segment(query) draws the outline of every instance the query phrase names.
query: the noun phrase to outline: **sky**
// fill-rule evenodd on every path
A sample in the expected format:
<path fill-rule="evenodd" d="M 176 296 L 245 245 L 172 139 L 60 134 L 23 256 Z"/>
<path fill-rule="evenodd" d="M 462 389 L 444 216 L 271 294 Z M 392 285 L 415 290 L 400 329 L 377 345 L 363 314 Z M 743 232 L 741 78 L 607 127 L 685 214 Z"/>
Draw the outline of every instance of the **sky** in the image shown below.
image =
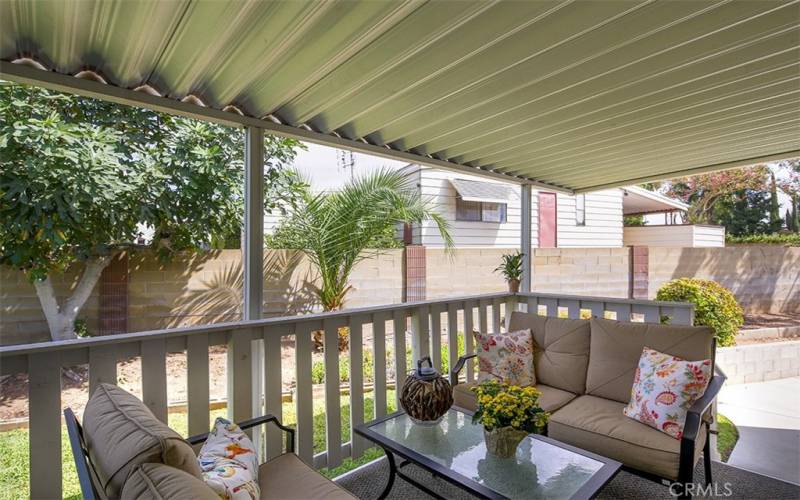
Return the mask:
<path fill-rule="evenodd" d="M 350 155 L 352 154 L 354 168 L 343 167 L 343 163 L 341 158 L 342 150 L 320 145 L 306 143 L 307 150 L 299 152 L 294 162 L 294 167 L 308 179 L 314 191 L 321 191 L 334 190 L 346 183 L 351 177 L 351 173 L 356 176 L 363 175 L 381 168 L 402 168 L 408 164 L 405 162 L 400 162 L 360 153 L 352 153 L 346 152 L 345 165 L 350 164 Z M 781 205 L 781 217 L 786 210 L 790 201 L 788 196 L 779 191 L 779 201 Z M 656 224 L 663 223 L 663 215 L 658 215 L 648 222 Z"/>

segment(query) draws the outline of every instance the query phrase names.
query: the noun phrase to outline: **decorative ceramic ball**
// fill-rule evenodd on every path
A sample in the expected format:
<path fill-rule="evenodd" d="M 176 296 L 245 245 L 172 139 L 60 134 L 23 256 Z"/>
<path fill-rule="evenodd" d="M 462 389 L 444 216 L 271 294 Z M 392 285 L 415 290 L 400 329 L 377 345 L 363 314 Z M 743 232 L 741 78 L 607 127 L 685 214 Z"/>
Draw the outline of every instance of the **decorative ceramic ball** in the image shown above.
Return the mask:
<path fill-rule="evenodd" d="M 451 384 L 434 369 L 430 357 L 424 357 L 418 361 L 416 370 L 409 374 L 402 388 L 400 399 L 401 406 L 415 423 L 426 425 L 433 425 L 441 421 L 453 403 L 453 394 Z M 428 366 L 422 366 L 426 361 Z"/>

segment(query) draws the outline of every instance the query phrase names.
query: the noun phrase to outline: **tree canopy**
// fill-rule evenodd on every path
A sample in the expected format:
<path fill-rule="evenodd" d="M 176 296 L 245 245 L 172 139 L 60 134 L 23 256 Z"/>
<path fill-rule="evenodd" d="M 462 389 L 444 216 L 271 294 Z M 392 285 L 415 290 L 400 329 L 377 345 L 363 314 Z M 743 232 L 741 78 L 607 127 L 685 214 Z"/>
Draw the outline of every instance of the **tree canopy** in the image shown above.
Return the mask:
<path fill-rule="evenodd" d="M 44 279 L 49 272 L 62 270 L 74 262 L 109 253 L 134 243 L 143 225 L 154 230 L 153 246 L 163 255 L 180 250 L 237 245 L 243 217 L 243 134 L 237 129 L 148 110 L 21 85 L 7 84 L 0 87 L 0 152 L 0 221 L 0 262 L 26 271 L 32 279 Z M 292 203 L 303 182 L 286 167 L 294 157 L 298 142 L 283 138 L 265 137 L 265 211 L 276 208 L 276 199 Z"/>

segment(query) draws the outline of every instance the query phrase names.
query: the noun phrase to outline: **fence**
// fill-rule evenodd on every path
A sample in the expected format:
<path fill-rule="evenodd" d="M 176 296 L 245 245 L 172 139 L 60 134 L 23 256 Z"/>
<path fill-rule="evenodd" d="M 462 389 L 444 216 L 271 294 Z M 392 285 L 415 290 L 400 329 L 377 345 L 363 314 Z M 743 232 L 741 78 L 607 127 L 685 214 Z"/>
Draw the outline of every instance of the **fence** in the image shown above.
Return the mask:
<path fill-rule="evenodd" d="M 612 312 L 620 321 L 631 321 L 634 316 L 657 323 L 663 315 L 671 316 L 674 324 L 692 324 L 692 305 L 609 298 L 570 296 L 537 293 L 517 295 L 500 293 L 373 307 L 336 312 L 89 338 L 68 341 L 0 347 L 0 374 L 28 373 L 30 384 L 30 495 L 34 498 L 61 498 L 61 415 L 61 368 L 88 363 L 90 391 L 101 383 L 117 384 L 117 361 L 141 356 L 143 402 L 164 422 L 167 418 L 166 353 L 185 352 L 187 359 L 188 433 L 206 432 L 209 428 L 209 347 L 227 345 L 228 413 L 236 421 L 267 412 L 282 418 L 282 364 L 280 344 L 283 337 L 294 338 L 296 382 L 294 402 L 297 416 L 297 454 L 315 467 L 336 467 L 347 456 L 360 457 L 368 445 L 353 435 L 352 428 L 364 421 L 364 386 L 361 369 L 350 370 L 350 422 L 341 422 L 338 349 L 324 350 L 325 452 L 314 454 L 312 374 L 312 332 L 323 331 L 325 345 L 337 346 L 339 328 L 347 326 L 350 330 L 349 366 L 362 367 L 364 351 L 363 330 L 367 324 L 373 330 L 371 348 L 374 354 L 374 414 L 367 417 L 379 417 L 387 412 L 386 327 L 403 334 L 393 334 L 393 352 L 397 387 L 402 386 L 406 370 L 406 343 L 410 341 L 415 358 L 442 351 L 443 342 L 447 341 L 449 366 L 454 366 L 458 355 L 458 336 L 463 334 L 466 353 L 474 352 L 473 337 L 462 333 L 478 328 L 482 331 L 499 331 L 507 312 L 519 308 L 557 316 L 580 317 L 583 310 L 600 317 Z M 265 458 L 280 454 L 280 439 L 268 432 L 259 442 Z M 350 430 L 351 441 L 341 442 L 343 425 Z M 475 375 L 474 366 L 467 365 L 466 376 L 471 381 Z M 442 355 L 435 355 L 433 364 L 441 369 Z M 464 325 L 463 332 L 457 332 L 459 323 Z M 263 363 L 252 363 L 255 357 Z"/>

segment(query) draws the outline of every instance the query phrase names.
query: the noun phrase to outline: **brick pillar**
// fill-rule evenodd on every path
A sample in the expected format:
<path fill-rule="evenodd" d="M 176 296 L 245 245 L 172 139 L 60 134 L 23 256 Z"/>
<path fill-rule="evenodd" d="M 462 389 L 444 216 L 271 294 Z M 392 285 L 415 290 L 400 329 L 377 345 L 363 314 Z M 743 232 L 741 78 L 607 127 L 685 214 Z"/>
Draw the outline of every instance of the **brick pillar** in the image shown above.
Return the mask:
<path fill-rule="evenodd" d="M 420 301 L 426 299 L 426 254 L 425 247 L 421 245 L 410 245 L 404 247 L 403 272 L 404 283 L 403 290 L 403 302 L 409 302 Z"/>
<path fill-rule="evenodd" d="M 649 287 L 649 248 L 646 246 L 630 246 L 630 278 L 629 297 L 635 299 L 648 299 Z"/>
<path fill-rule="evenodd" d="M 128 253 L 121 253 L 115 257 L 103 271 L 100 278 L 99 315 L 99 335 L 106 335 L 128 332 Z"/>

